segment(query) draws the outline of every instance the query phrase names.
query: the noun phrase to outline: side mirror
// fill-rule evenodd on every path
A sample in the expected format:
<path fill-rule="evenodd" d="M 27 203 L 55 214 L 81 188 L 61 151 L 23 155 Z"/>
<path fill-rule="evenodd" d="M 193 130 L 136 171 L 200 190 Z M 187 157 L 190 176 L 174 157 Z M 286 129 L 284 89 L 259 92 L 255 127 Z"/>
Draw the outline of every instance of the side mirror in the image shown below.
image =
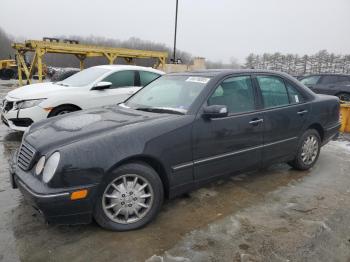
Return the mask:
<path fill-rule="evenodd" d="M 91 90 L 102 90 L 107 89 L 113 84 L 110 82 L 102 81 L 97 83 L 96 83 Z"/>
<path fill-rule="evenodd" d="M 224 105 L 212 105 L 204 108 L 203 113 L 203 117 L 208 118 L 219 118 L 228 116 L 228 110 L 226 106 Z"/>

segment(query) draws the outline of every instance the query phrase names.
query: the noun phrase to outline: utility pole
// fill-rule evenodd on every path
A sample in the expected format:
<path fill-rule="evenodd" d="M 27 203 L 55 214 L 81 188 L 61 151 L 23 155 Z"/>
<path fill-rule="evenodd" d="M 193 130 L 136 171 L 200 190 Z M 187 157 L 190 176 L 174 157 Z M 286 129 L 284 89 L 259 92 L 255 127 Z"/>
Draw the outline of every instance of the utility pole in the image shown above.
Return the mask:
<path fill-rule="evenodd" d="M 175 27 L 174 42 L 173 57 L 173 62 L 175 65 L 176 61 L 176 45 L 177 29 L 177 24 L 178 8 L 178 0 L 176 0 L 176 6 L 175 21 Z"/>

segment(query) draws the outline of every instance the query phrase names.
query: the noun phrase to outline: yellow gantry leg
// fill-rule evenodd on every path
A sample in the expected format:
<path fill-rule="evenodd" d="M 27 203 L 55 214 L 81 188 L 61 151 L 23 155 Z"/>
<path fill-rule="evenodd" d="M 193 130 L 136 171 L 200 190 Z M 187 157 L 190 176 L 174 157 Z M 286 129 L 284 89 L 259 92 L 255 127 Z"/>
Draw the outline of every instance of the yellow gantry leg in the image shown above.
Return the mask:
<path fill-rule="evenodd" d="M 86 59 L 86 55 L 76 54 L 76 56 L 79 60 L 80 71 L 81 70 L 85 69 L 84 68 L 84 60 Z"/>
<path fill-rule="evenodd" d="M 19 85 L 22 86 L 23 86 L 22 73 L 22 68 L 21 63 L 19 57 L 20 56 L 19 52 L 16 52 L 16 59 L 18 70 L 18 75 Z"/>
<path fill-rule="evenodd" d="M 42 60 L 43 56 L 45 53 L 45 51 L 40 49 L 36 49 L 37 58 L 37 62 L 38 76 L 40 82 L 42 82 L 43 78 L 43 67 Z"/>
<path fill-rule="evenodd" d="M 115 54 L 110 54 L 105 52 L 104 54 L 107 59 L 108 59 L 110 65 L 111 63 L 111 65 L 114 64 L 114 62 L 117 57 L 117 55 Z"/>

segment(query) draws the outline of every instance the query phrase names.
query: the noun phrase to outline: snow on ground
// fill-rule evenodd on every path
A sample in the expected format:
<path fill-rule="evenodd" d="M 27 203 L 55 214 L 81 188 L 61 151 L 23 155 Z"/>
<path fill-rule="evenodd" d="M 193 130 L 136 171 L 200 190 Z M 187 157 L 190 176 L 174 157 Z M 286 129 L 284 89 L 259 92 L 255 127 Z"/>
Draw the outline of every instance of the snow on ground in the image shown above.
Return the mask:
<path fill-rule="evenodd" d="M 341 141 L 337 140 L 338 141 L 332 141 L 330 144 L 340 148 L 344 149 L 350 153 L 350 141 L 346 141 L 346 140 Z"/>

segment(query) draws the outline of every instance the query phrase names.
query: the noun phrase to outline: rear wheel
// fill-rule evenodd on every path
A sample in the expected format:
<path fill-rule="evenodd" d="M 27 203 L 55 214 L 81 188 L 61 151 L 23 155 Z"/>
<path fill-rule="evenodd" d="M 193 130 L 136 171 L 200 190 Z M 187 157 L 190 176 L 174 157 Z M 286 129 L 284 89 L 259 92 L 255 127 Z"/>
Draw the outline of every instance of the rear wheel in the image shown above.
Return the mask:
<path fill-rule="evenodd" d="M 298 145 L 297 154 L 294 160 L 288 163 L 291 165 L 291 166 L 299 170 L 306 170 L 312 167 L 316 162 L 319 156 L 321 144 L 321 140 L 319 134 L 316 130 L 312 129 L 308 129 L 302 136 L 300 140 Z"/>
<path fill-rule="evenodd" d="M 350 100 L 350 94 L 348 93 L 341 93 L 336 96 L 342 101 L 345 101 L 349 102 Z"/>
<path fill-rule="evenodd" d="M 65 106 L 60 106 L 53 109 L 48 116 L 49 118 L 52 117 L 65 114 L 76 111 L 80 110 L 79 109 L 73 106 L 67 105 L 63 105 Z"/>
<path fill-rule="evenodd" d="M 130 163 L 120 167 L 102 184 L 97 197 L 97 201 L 94 210 L 94 218 L 99 225 L 107 229 L 117 231 L 124 231 L 136 229 L 141 227 L 153 220 L 159 211 L 163 200 L 163 185 L 158 175 L 152 167 L 142 163 Z"/>

